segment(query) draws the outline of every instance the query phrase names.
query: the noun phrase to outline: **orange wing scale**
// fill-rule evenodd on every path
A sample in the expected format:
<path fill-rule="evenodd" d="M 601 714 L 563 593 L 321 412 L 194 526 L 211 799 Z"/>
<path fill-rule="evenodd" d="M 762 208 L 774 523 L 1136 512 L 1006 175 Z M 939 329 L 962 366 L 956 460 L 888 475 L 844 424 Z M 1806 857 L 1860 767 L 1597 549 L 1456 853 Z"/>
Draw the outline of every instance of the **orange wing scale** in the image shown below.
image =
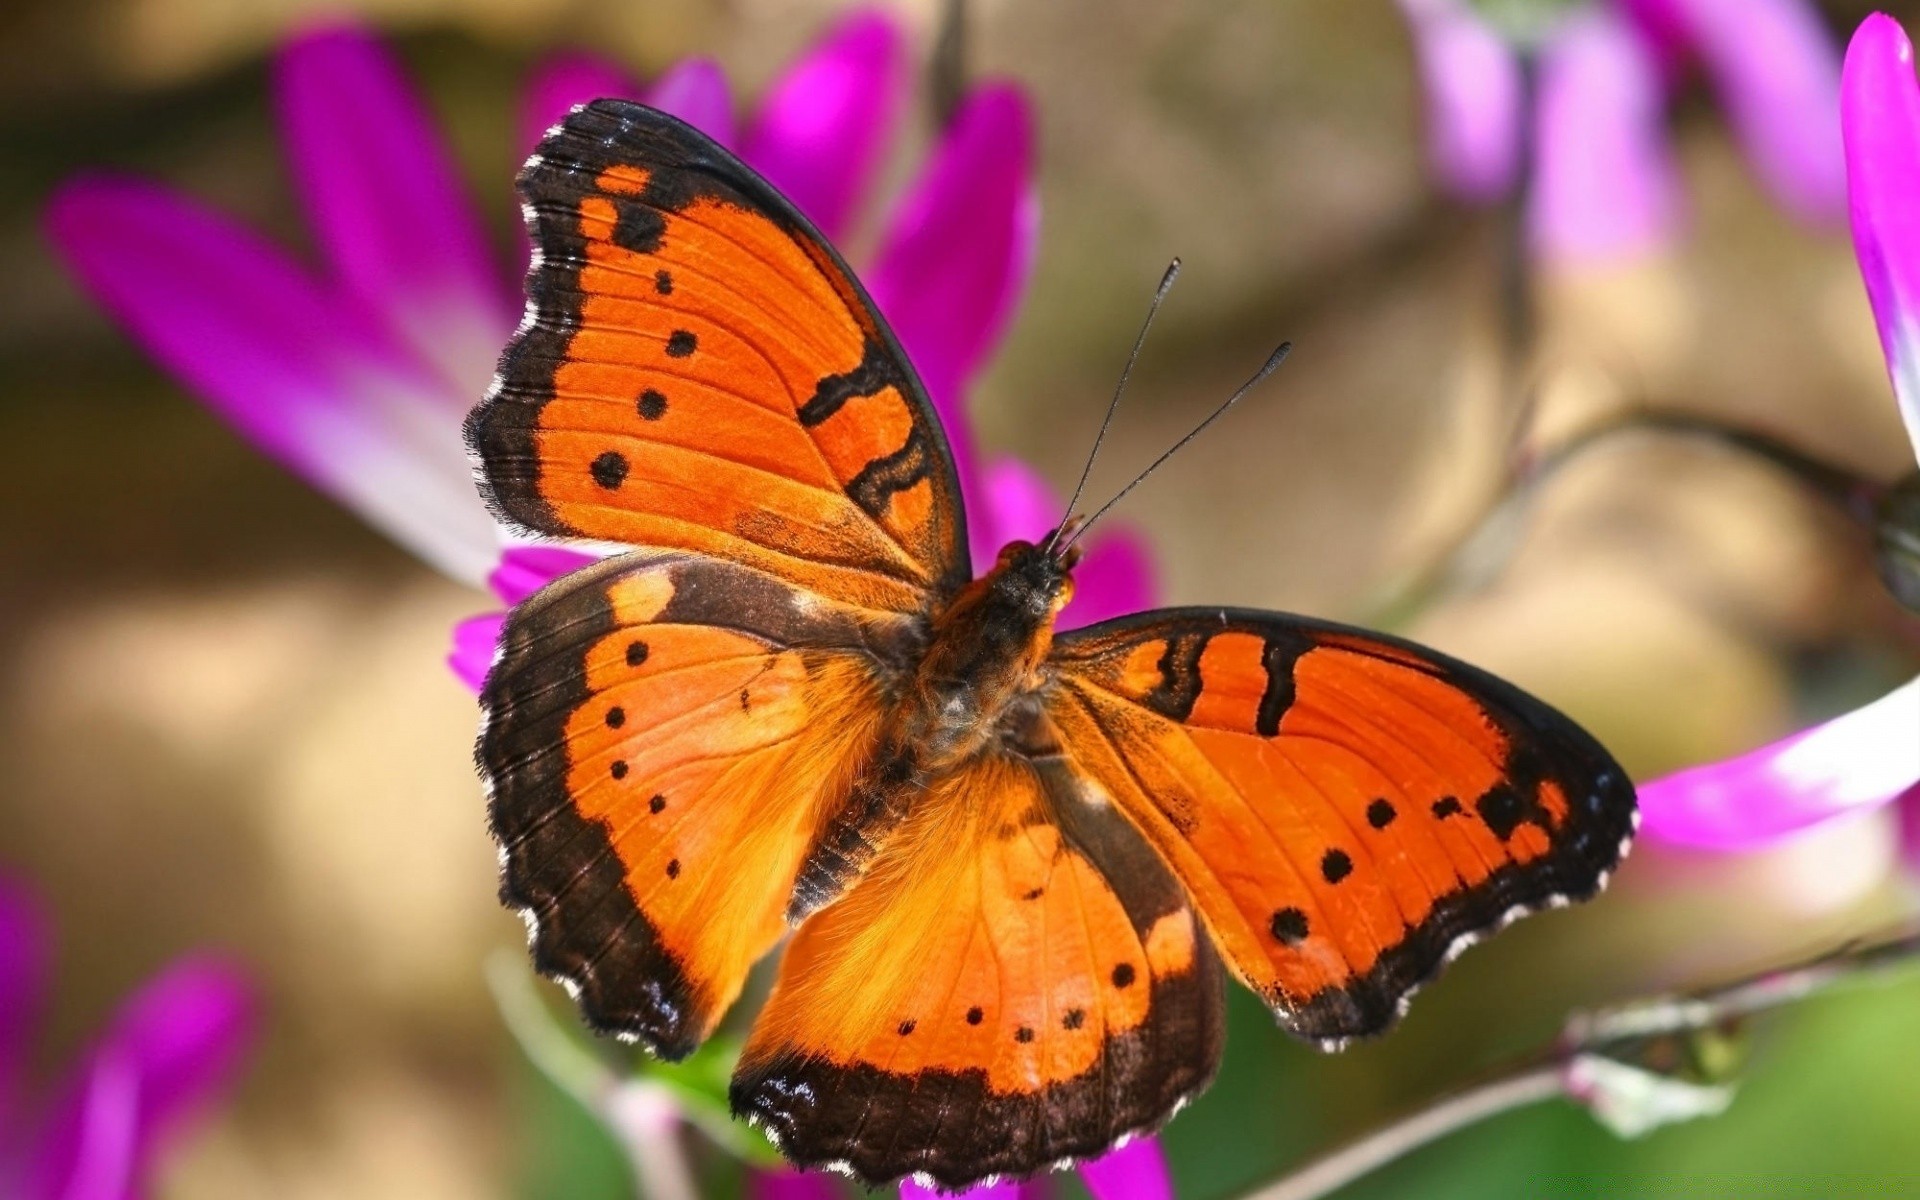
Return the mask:
<path fill-rule="evenodd" d="M 505 355 L 499 381 L 468 427 L 494 505 L 507 520 L 543 534 L 700 551 L 771 572 L 829 598 L 874 609 L 917 612 L 970 576 L 956 482 L 936 416 L 896 345 L 845 268 L 805 222 L 726 152 L 691 130 L 621 101 L 600 101 L 576 113 L 544 142 L 519 179 L 541 251 L 530 273 L 528 319 Z"/>
<path fill-rule="evenodd" d="M 1148 614 L 1061 636 L 1053 657 L 1059 680 L 1049 710 L 1069 751 L 1143 830 L 1193 897 L 1230 966 L 1302 1036 L 1331 1044 L 1382 1030 L 1402 1011 L 1406 997 L 1467 940 L 1520 912 L 1593 894 L 1618 859 L 1633 828 L 1633 790 L 1607 755 L 1571 722 L 1503 682 L 1428 651 L 1339 627 L 1269 614 L 1187 610 Z"/>
<path fill-rule="evenodd" d="M 803 1165 L 845 1162 L 870 1182 L 918 1171 L 950 1186 L 1101 1151 L 1123 1134 L 1154 1127 L 1213 1076 L 1221 1043 L 1223 1015 L 1217 958 L 1175 881 L 1135 831 L 1110 809 L 1090 804 L 1069 763 L 1055 756 L 1029 762 L 996 755 L 941 781 L 870 872 L 841 901 L 809 919 L 790 944 L 774 994 L 755 1025 L 734 1084 L 734 1106 L 765 1125 L 791 1159 Z"/>

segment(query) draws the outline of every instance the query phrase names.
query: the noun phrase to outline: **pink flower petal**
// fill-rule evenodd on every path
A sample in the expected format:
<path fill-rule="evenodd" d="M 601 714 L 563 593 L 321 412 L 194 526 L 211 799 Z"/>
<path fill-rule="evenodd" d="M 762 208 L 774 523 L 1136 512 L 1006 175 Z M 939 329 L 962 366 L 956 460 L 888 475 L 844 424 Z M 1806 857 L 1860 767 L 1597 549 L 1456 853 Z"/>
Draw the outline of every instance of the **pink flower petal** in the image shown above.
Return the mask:
<path fill-rule="evenodd" d="M 895 211 L 874 264 L 865 276 L 873 299 L 901 341 L 936 405 L 961 469 L 962 485 L 973 499 L 975 459 L 964 403 L 965 390 L 998 342 L 1029 278 L 1037 243 L 1039 206 L 1034 181 L 1032 120 L 1024 94 L 1008 84 L 975 88 L 963 101 L 919 179 Z"/>
<path fill-rule="evenodd" d="M 119 1055 L 104 1054 L 95 1057 L 82 1084 L 71 1134 L 71 1149 L 64 1160 L 46 1159 L 33 1192 L 46 1200 L 122 1200 L 140 1193 L 138 1171 L 139 1080 L 132 1065 Z"/>
<path fill-rule="evenodd" d="M 967 505 L 975 543 L 975 558 L 979 564 L 990 564 L 1004 545 L 1014 540 L 1037 541 L 1052 530 L 1061 517 L 1063 501 L 1037 472 L 1018 459 L 1006 457 L 994 459 L 981 475 L 981 490 Z M 946 422 L 950 430 L 955 423 Z"/>
<path fill-rule="evenodd" d="M 530 155 L 548 130 L 559 123 L 574 107 L 599 98 L 636 98 L 642 90 L 623 69 L 607 60 L 589 54 L 564 54 L 546 60 L 535 69 L 524 88 L 519 121 L 521 155 Z"/>
<path fill-rule="evenodd" d="M 496 612 L 470 618 L 457 624 L 454 629 L 448 663 L 454 674 L 474 692 L 479 693 L 490 668 L 505 622 L 505 614 Z"/>
<path fill-rule="evenodd" d="M 900 31 L 881 10 L 861 10 L 843 19 L 775 83 L 745 139 L 742 155 L 833 240 L 842 237 L 879 159 L 891 140 L 906 81 Z"/>
<path fill-rule="evenodd" d="M 1908 870 L 1920 878 L 1920 782 L 1903 794 L 1897 802 L 1897 815 L 1899 824 L 1900 854 Z"/>
<path fill-rule="evenodd" d="M 1851 223 L 1857 256 L 1901 413 L 1920 458 L 1920 202 L 1920 84 L 1916 84 L 1912 46 L 1902 28 L 1888 16 L 1877 14 L 1866 18 L 1852 39 L 1845 60 L 1841 100 Z"/>
<path fill-rule="evenodd" d="M 149 353 L 259 449 L 356 511 L 403 545 L 456 578 L 479 584 L 493 564 L 499 533 L 474 491 L 460 432 L 461 402 L 415 364 L 348 298 L 325 290 L 279 252 L 237 225 L 156 184 L 95 175 L 71 181 L 57 192 L 45 213 L 48 235 L 84 287 Z"/>
<path fill-rule="evenodd" d="M 1472 203 L 1486 203 L 1505 197 L 1514 186 L 1519 157 L 1522 122 L 1521 72 L 1514 52 L 1502 36 L 1461 0 L 1401 0 L 1401 7 L 1410 29 L 1424 96 L 1428 156 L 1441 185 L 1456 198 Z"/>
<path fill-rule="evenodd" d="M 1836 222 L 1844 209 L 1845 181 L 1837 118 L 1839 107 L 1839 57 L 1817 9 L 1805 0 L 1627 0 L 1627 8 L 1669 38 L 1677 34 L 1706 67 L 1737 135 L 1762 180 L 1783 206 L 1802 220 Z"/>
<path fill-rule="evenodd" d="M 12 1127 L 17 1114 L 18 1093 L 34 1029 L 43 1006 L 50 955 L 46 918 L 38 900 L 28 889 L 0 875 L 0 1132 Z"/>
<path fill-rule="evenodd" d="M 847 1194 L 830 1174 L 820 1171 L 801 1172 L 782 1168 L 753 1171 L 749 1178 L 748 1191 L 753 1200 L 842 1200 Z"/>
<path fill-rule="evenodd" d="M 1166 1162 L 1155 1138 L 1149 1136 L 1135 1139 L 1102 1157 L 1080 1165 L 1081 1177 L 1096 1200 L 1173 1200 L 1175 1194 Z"/>
<path fill-rule="evenodd" d="M 1538 254 L 1562 262 L 1587 262 L 1650 252 L 1669 242 L 1679 221 L 1680 206 L 1677 176 L 1665 135 L 1660 71 L 1645 40 L 1609 9 L 1589 9 L 1571 14 L 1542 51 L 1539 70 L 1534 149 L 1534 188 L 1529 211 L 1529 236 Z"/>
<path fill-rule="evenodd" d="M 926 1187 L 910 1178 L 900 1181 L 899 1192 L 903 1200 L 1038 1200 L 1048 1194 L 1043 1176 L 1024 1181 L 1008 1181 L 978 1186 L 955 1193 Z"/>
<path fill-rule="evenodd" d="M 1142 536 L 1123 526 L 1114 527 L 1104 522 L 1089 538 L 1086 554 L 1074 572 L 1075 594 L 1059 617 L 1058 627 L 1064 631 L 1153 607 L 1156 590 L 1151 555 Z M 991 563 L 1001 545 L 1014 540 L 1036 541 L 1052 530 L 1062 513 L 1062 501 L 1038 474 L 1017 459 L 997 459 L 986 471 L 982 504 L 969 512 L 976 518 L 974 530 L 992 539 L 982 550 L 979 536 L 975 536 L 976 562 Z"/>
<path fill-rule="evenodd" d="M 1645 831 L 1678 844 L 1718 850 L 1741 850 L 1760 847 L 1828 818 L 1885 805 L 1920 784 L 1920 678 L 1873 703 L 1828 722 L 1733 759 L 1680 772 L 1640 787 L 1639 796 Z"/>
<path fill-rule="evenodd" d="M 136 1182 L 155 1147 L 211 1101 L 232 1079 L 252 1039 L 257 1004 L 251 984 L 237 968 L 213 958 L 195 957 L 177 962 L 128 999 L 51 1118 L 34 1173 L 46 1196 L 124 1197 L 110 1185 L 130 1175 Z"/>
<path fill-rule="evenodd" d="M 488 578 L 488 585 L 501 600 L 510 606 L 518 604 L 554 580 L 599 560 L 594 556 L 556 546 L 538 545 L 525 545 L 510 548 L 502 554 L 500 563 Z"/>
<path fill-rule="evenodd" d="M 334 28 L 296 39 L 279 54 L 274 77 L 276 100 L 289 148 L 291 169 L 322 247 L 347 287 L 454 385 L 445 399 L 462 415 L 490 378 L 500 347 L 512 331 L 520 306 L 506 286 L 489 250 L 484 231 L 434 123 L 395 62 L 375 38 L 354 28 Z"/>
<path fill-rule="evenodd" d="M 1089 536 L 1086 554 L 1074 572 L 1076 588 L 1074 598 L 1060 613 L 1058 627 L 1063 630 L 1077 628 L 1153 608 L 1158 591 L 1152 555 L 1142 534 L 1124 526 L 1110 526 L 1104 519 L 1099 528 Z"/>
<path fill-rule="evenodd" d="M 682 61 L 663 74 L 644 94 L 644 102 L 692 125 L 723 146 L 731 148 L 736 140 L 736 130 L 731 97 L 725 76 L 718 64 L 708 59 L 696 58 Z"/>

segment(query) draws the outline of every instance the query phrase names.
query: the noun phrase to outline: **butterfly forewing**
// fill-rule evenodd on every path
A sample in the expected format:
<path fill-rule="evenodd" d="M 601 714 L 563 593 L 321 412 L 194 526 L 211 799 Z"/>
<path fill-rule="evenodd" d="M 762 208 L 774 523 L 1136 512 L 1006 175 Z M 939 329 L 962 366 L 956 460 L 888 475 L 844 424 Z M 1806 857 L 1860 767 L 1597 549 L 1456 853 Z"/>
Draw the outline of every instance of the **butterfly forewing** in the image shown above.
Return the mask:
<path fill-rule="evenodd" d="M 1329 1044 L 1382 1031 L 1403 1011 L 1405 998 L 1469 941 L 1520 913 L 1594 894 L 1623 853 L 1636 821 L 1633 789 L 1623 771 L 1593 739 L 1553 709 L 1483 672 L 1407 643 L 1303 618 L 1236 610 L 1196 609 L 1143 614 L 1062 635 L 1055 644 L 1050 712 L 1072 757 L 1145 832 L 1193 898 L 1231 966 L 1298 1035 Z"/>
<path fill-rule="evenodd" d="M 938 419 L 897 343 L 838 256 L 793 207 L 719 145 L 672 117 L 630 103 L 603 99 L 576 110 L 545 138 L 518 181 L 536 248 L 526 319 L 506 351 L 495 387 L 468 424 L 486 488 L 504 518 L 541 534 L 702 551 L 760 568 L 828 597 L 873 608 L 916 612 L 969 576 L 957 482 Z"/>

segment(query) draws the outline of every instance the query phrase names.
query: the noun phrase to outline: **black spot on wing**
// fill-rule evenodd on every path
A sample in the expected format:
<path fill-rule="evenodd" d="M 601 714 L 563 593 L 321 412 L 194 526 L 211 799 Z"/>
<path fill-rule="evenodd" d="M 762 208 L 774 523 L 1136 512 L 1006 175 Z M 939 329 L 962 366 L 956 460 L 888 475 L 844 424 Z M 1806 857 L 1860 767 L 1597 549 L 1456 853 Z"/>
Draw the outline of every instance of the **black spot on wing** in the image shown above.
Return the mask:
<path fill-rule="evenodd" d="M 611 239 L 616 246 L 638 255 L 654 254 L 660 248 L 666 228 L 666 215 L 644 199 L 615 196 L 613 200 L 616 215 Z"/>
<path fill-rule="evenodd" d="M 595 458 L 590 465 L 590 473 L 597 485 L 608 490 L 615 490 L 621 486 L 629 473 L 629 464 L 627 459 L 618 452 L 609 450 L 604 452 Z"/>

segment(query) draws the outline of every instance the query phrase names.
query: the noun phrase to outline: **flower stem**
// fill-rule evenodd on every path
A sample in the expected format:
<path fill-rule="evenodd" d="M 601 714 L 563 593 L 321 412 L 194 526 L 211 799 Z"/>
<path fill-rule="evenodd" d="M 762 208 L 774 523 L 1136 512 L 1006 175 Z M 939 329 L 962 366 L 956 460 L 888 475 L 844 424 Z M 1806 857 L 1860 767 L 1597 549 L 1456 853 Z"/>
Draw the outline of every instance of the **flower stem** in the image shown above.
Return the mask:
<path fill-rule="evenodd" d="M 928 78 L 930 104 L 936 129 L 945 129 L 950 123 L 966 90 L 968 79 L 968 17 L 966 0 L 942 0 Z"/>
<path fill-rule="evenodd" d="M 643 1079 L 625 1081 L 554 1023 L 535 987 L 534 980 L 515 954 L 502 950 L 487 958 L 486 977 L 505 1026 L 529 1061 L 556 1086 L 574 1098 L 616 1136 L 646 1200 L 698 1200 L 698 1191 L 680 1143 L 679 1109 L 671 1092 L 663 1085 Z"/>
<path fill-rule="evenodd" d="M 1518 541 L 1521 515 L 1539 488 L 1584 452 L 1623 433 L 1648 432 L 1702 439 L 1749 454 L 1785 472 L 1876 536 L 1881 535 L 1880 507 L 1890 488 L 1807 453 L 1771 434 L 1694 413 L 1669 410 L 1634 410 L 1597 421 L 1544 452 L 1529 452 L 1523 447 L 1531 409 L 1524 409 L 1511 434 L 1508 468 L 1471 519 L 1426 561 L 1366 604 L 1362 623 L 1392 629 L 1403 624 L 1448 590 L 1472 590 L 1474 581 L 1489 577 L 1511 554 Z"/>
<path fill-rule="evenodd" d="M 1868 981 L 1920 963 L 1919 927 L 1873 942 L 1850 942 L 1833 951 L 1787 967 L 1755 973 L 1725 985 L 1684 994 L 1649 997 L 1572 1014 L 1557 1039 L 1466 1087 L 1450 1091 L 1377 1129 L 1317 1157 L 1275 1181 L 1249 1193 L 1242 1200 L 1316 1200 L 1418 1148 L 1487 1118 L 1554 1098 L 1583 1099 L 1570 1080 L 1570 1069 L 1581 1059 L 1597 1056 L 1620 1062 L 1644 1064 L 1652 1059 L 1645 1053 L 1657 1043 L 1679 1036 L 1712 1032 L 1745 1018 L 1811 997 L 1840 985 Z"/>
<path fill-rule="evenodd" d="M 1326 1195 L 1417 1148 L 1484 1119 L 1563 1094 L 1561 1068 L 1554 1062 L 1511 1073 L 1444 1095 L 1423 1108 L 1316 1159 L 1278 1181 L 1249 1194 L 1244 1200 L 1311 1200 Z"/>

